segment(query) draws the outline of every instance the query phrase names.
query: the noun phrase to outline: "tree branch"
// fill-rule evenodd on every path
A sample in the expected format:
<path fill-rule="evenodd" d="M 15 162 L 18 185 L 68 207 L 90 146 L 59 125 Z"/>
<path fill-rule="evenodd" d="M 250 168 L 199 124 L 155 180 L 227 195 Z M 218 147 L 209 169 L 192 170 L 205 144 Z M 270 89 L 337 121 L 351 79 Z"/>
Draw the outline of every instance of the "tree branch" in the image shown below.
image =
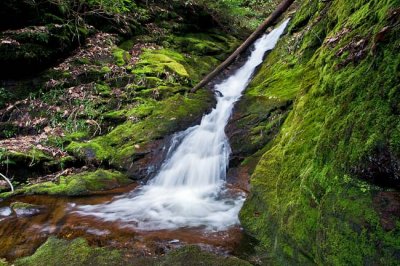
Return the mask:
<path fill-rule="evenodd" d="M 269 26 L 273 23 L 290 7 L 294 0 L 283 0 L 271 15 L 248 37 L 243 44 L 239 46 L 236 51 L 215 69 L 210 73 L 191 90 L 192 94 L 198 90 L 203 87 L 219 74 L 223 70 L 227 67 L 242 53 L 262 34 Z"/>
<path fill-rule="evenodd" d="M 4 178 L 7 183 L 8 183 L 10 187 L 12 192 L 14 192 L 14 188 L 11 182 L 7 177 L 0 173 L 0 176 Z"/>

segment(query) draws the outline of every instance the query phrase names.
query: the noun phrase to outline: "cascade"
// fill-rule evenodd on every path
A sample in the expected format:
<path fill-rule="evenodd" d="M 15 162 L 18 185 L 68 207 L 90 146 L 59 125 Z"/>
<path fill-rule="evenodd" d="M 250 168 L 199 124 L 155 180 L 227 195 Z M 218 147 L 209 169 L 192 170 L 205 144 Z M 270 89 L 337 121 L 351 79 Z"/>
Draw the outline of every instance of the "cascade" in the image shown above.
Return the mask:
<path fill-rule="evenodd" d="M 272 50 L 289 22 L 288 19 L 270 33 L 263 36 L 256 41 L 252 52 L 245 64 L 232 75 L 214 87 L 219 92 L 217 96 L 217 105 L 211 112 L 203 117 L 201 123 L 175 135 L 171 143 L 166 159 L 157 175 L 145 185 L 136 189 L 130 193 L 117 197 L 107 204 L 76 206 L 74 211 L 82 215 L 95 216 L 107 221 L 118 221 L 135 227 L 141 230 L 175 229 L 185 227 L 200 227 L 212 230 L 222 230 L 239 223 L 238 214 L 244 200 L 244 195 L 230 191 L 225 186 L 226 173 L 229 161 L 230 149 L 228 139 L 224 131 L 232 112 L 234 104 L 238 100 L 250 81 L 256 67 L 262 63 L 266 51 Z"/>

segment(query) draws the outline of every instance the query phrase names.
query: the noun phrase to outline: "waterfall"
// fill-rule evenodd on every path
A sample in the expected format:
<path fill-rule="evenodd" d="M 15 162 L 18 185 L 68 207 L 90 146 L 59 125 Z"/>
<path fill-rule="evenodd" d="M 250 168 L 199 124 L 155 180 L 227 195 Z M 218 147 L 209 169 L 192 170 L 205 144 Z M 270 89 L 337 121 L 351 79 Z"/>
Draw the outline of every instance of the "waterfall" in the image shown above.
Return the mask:
<path fill-rule="evenodd" d="M 228 165 L 230 152 L 229 142 L 224 130 L 231 115 L 234 104 L 241 96 L 242 92 L 247 86 L 257 66 L 262 63 L 265 52 L 273 49 L 288 23 L 288 19 L 270 33 L 263 36 L 255 42 L 253 50 L 246 63 L 231 76 L 214 87 L 220 92 L 217 96 L 217 105 L 211 112 L 203 117 L 200 124 L 177 134 L 173 140 L 166 159 L 157 175 L 145 185 L 126 195 L 119 196 L 108 204 L 78 206 L 76 212 L 82 215 L 92 215 L 108 221 L 117 221 L 131 225 L 141 230 L 175 229 L 185 227 L 201 227 L 213 230 L 222 230 L 239 223 L 238 218 L 238 213 L 244 201 L 244 195 L 230 191 L 225 186 L 226 173 Z"/>

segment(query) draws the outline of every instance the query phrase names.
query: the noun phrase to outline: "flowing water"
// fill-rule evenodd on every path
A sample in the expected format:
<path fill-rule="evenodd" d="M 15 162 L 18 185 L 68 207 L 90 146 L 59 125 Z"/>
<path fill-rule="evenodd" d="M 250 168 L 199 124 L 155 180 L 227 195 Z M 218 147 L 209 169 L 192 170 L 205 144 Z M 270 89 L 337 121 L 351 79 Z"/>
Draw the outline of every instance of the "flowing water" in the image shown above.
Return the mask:
<path fill-rule="evenodd" d="M 274 48 L 289 21 L 285 21 L 276 29 L 257 40 L 247 62 L 231 76 L 215 87 L 218 92 L 216 107 L 208 115 L 204 116 L 200 124 L 178 134 L 174 138 L 166 160 L 162 166 L 160 172 L 146 185 L 127 195 L 122 196 L 107 204 L 79 206 L 77 212 L 83 215 L 92 215 L 108 221 L 119 221 L 143 230 L 173 229 L 187 227 L 202 227 L 213 230 L 222 230 L 238 223 L 238 214 L 245 197 L 239 193 L 232 193 L 226 189 L 225 183 L 230 151 L 229 143 L 224 131 L 232 112 L 234 104 L 241 96 L 241 94 L 248 84 L 257 66 L 262 63 L 265 52 Z"/>
<path fill-rule="evenodd" d="M 0 203 L 0 256 L 11 260 L 23 256 L 29 255 L 51 235 L 69 239 L 85 237 L 91 244 L 132 250 L 138 256 L 159 254 L 159 249 L 168 250 L 187 244 L 200 244 L 219 252 L 233 252 L 241 242 L 243 237 L 238 220 L 238 213 L 244 201 L 244 195 L 233 189 L 229 189 L 225 181 L 230 151 L 229 143 L 224 131 L 234 105 L 249 82 L 256 68 L 262 61 L 266 51 L 273 49 L 289 21 L 285 22 L 269 34 L 262 37 L 255 43 L 252 53 L 245 64 L 233 75 L 215 87 L 218 92 L 216 108 L 202 119 L 201 124 L 179 133 L 173 139 L 167 158 L 158 174 L 144 186 L 138 187 L 134 185 L 127 187 L 101 193 L 95 196 L 74 198 L 45 196 L 18 196 Z M 20 201 L 43 206 L 42 211 L 34 216 L 21 216 L 11 213 L 9 206 L 12 201 Z"/>

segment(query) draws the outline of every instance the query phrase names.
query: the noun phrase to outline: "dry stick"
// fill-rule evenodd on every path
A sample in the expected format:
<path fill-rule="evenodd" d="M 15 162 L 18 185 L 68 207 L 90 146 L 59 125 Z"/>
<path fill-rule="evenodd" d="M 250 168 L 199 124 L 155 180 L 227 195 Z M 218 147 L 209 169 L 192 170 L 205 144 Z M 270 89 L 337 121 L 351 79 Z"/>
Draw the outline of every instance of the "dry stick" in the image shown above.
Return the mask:
<path fill-rule="evenodd" d="M 283 0 L 272 14 L 249 36 L 243 44 L 238 47 L 236 51 L 215 69 L 210 73 L 191 90 L 192 94 L 204 86 L 208 83 L 214 78 L 224 69 L 230 65 L 236 58 L 239 55 L 245 51 L 266 29 L 268 27 L 278 19 L 291 5 L 295 0 Z"/>
<path fill-rule="evenodd" d="M 8 178 L 2 174 L 0 172 L 0 176 L 4 178 L 7 183 L 8 183 L 10 187 L 12 192 L 14 192 L 14 188 L 12 184 Z"/>

